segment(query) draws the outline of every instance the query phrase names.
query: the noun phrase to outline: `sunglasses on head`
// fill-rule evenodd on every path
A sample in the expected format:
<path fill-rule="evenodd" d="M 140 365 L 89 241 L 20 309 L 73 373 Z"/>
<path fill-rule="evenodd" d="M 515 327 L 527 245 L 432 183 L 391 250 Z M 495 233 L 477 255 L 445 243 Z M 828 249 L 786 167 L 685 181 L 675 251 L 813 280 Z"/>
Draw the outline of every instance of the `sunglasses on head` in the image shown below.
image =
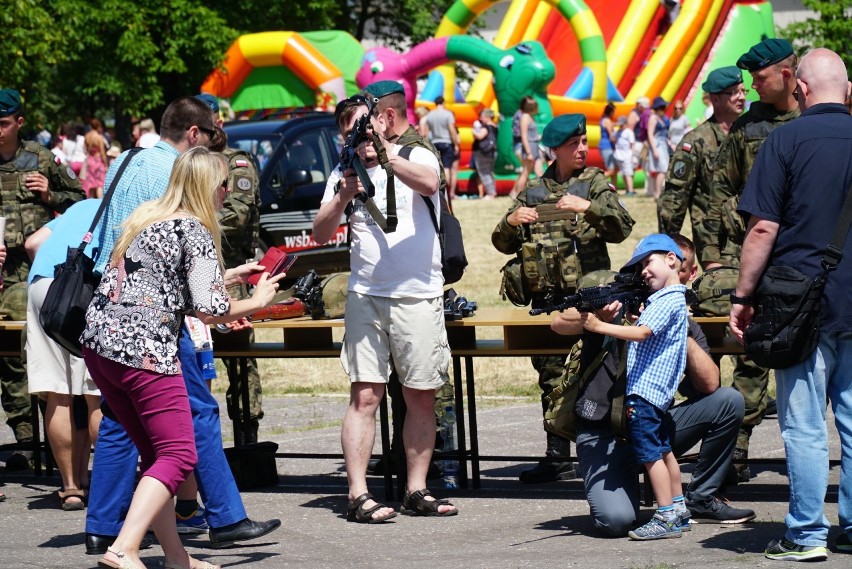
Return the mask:
<path fill-rule="evenodd" d="M 335 110 L 335 115 L 337 115 L 341 112 L 347 108 L 354 106 L 359 106 L 368 104 L 367 98 L 361 94 L 357 94 L 350 97 L 342 100 L 336 105 Z"/>

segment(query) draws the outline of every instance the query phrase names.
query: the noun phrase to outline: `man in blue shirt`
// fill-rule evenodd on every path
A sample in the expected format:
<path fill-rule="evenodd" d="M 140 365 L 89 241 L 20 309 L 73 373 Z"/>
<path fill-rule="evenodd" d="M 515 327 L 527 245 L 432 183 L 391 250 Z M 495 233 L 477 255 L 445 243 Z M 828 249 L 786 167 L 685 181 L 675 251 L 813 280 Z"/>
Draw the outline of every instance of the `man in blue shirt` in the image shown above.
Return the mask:
<path fill-rule="evenodd" d="M 739 204 L 739 212 L 750 219 L 742 253 L 738 285 L 732 298 L 731 331 L 741 341 L 754 315 L 751 297 L 766 266 L 790 266 L 815 279 L 822 271 L 821 258 L 835 228 L 852 181 L 852 118 L 844 104 L 851 91 L 844 62 L 835 52 L 820 48 L 805 55 L 797 68 L 795 96 L 802 114 L 800 118 L 774 130 L 763 144 Z M 784 442 L 790 486 L 790 499 L 784 538 L 770 542 L 764 554 L 772 560 L 826 560 L 829 525 L 823 509 L 829 474 L 826 414 L 827 397 L 831 402 L 843 450 L 838 498 L 838 517 L 842 533 L 834 540 L 837 551 L 852 553 L 852 409 L 852 288 L 852 242 L 847 238 L 843 247 L 844 255 L 836 270 L 829 274 L 820 309 L 820 333 L 818 347 L 804 362 L 785 369 L 776 369 L 778 420 Z"/>
<path fill-rule="evenodd" d="M 171 103 L 163 114 L 161 125 L 161 140 L 152 147 L 129 157 L 126 152 L 112 164 L 105 180 L 105 188 L 109 187 L 124 159 L 131 160 L 116 187 L 111 201 L 95 230 L 102 245 L 94 269 L 101 274 L 107 264 L 115 242 L 121 231 L 121 224 L 139 204 L 161 196 L 165 192 L 174 162 L 181 153 L 200 145 L 208 146 L 217 133 L 209 107 L 194 97 L 183 97 Z M 222 447 L 218 403 L 211 395 L 198 365 L 192 340 L 185 328 L 180 340 L 180 360 L 192 410 L 198 460 L 194 474 L 206 508 L 206 522 L 210 527 L 210 539 L 212 547 L 227 547 L 237 541 L 257 538 L 268 533 L 280 526 L 280 521 L 256 522 L 248 518 Z M 100 426 L 94 461 L 86 525 L 86 545 L 88 554 L 103 554 L 117 535 L 132 498 L 138 452 L 129 437 L 119 423 L 105 414 Z"/>

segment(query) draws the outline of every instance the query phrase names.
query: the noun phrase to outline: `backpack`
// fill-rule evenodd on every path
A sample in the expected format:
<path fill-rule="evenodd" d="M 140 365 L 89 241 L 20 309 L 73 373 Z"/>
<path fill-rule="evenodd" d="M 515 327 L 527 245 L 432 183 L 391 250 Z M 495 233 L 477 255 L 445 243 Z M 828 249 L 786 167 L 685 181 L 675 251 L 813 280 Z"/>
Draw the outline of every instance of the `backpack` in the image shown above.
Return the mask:
<path fill-rule="evenodd" d="M 692 291 L 696 294 L 692 307 L 694 314 L 701 316 L 729 316 L 731 309 L 730 294 L 735 292 L 739 273 L 738 268 L 722 266 L 714 268 L 706 271 L 692 283 Z"/>
<path fill-rule="evenodd" d="M 427 206 L 435 228 L 439 238 L 444 284 L 452 284 L 460 280 L 468 263 L 465 253 L 461 226 L 458 220 L 451 214 L 444 194 L 439 191 L 441 209 L 440 213 L 441 217 L 439 224 L 432 199 L 421 195 Z M 406 146 L 400 149 L 398 155 L 407 160 L 411 157 L 412 147 Z"/>
<path fill-rule="evenodd" d="M 522 113 L 518 110 L 513 117 L 512 122 L 512 134 L 514 139 L 521 139 L 521 117 Z"/>
<path fill-rule="evenodd" d="M 482 140 L 478 140 L 477 149 L 479 151 L 482 153 L 487 154 L 493 153 L 496 149 L 496 129 L 491 126 L 487 126 L 488 135 Z"/>

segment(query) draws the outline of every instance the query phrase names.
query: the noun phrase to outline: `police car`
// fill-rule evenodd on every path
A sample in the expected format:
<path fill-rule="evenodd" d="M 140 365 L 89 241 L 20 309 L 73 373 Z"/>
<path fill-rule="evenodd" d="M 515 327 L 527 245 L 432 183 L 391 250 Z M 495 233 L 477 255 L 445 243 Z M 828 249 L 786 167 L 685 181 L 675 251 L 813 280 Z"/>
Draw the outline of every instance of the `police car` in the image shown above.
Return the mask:
<path fill-rule="evenodd" d="M 347 249 L 348 227 L 343 222 L 329 243 L 316 243 L 312 238 L 312 223 L 317 213 L 329 174 L 338 163 L 343 141 L 331 113 L 312 113 L 292 118 L 229 122 L 223 127 L 228 136 L 228 145 L 248 152 L 255 157 L 259 170 L 261 207 L 260 212 L 260 228 L 261 250 L 273 246 L 300 257 L 298 261 L 288 273 L 288 277 L 297 278 L 314 268 L 320 275 L 349 270 L 349 258 Z"/>

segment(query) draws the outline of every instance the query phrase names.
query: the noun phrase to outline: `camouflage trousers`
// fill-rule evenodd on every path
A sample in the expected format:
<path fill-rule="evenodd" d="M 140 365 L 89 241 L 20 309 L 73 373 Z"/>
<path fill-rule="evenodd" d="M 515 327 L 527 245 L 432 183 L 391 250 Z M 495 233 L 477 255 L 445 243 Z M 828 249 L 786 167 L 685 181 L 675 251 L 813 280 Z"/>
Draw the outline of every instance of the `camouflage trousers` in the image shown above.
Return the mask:
<path fill-rule="evenodd" d="M 262 400 L 262 387 L 256 359 L 249 357 L 246 361 L 248 382 L 250 416 L 254 420 L 263 419 Z M 233 421 L 242 419 L 239 411 L 241 404 L 242 382 L 238 374 L 232 374 L 231 369 L 236 366 L 229 365 L 232 358 L 223 358 L 228 374 L 229 385 L 226 394 L 226 401 L 229 418 Z M 245 332 L 222 334 L 214 330 L 213 335 L 214 348 L 218 345 L 238 346 L 247 345 L 254 341 L 254 332 L 250 330 Z M 236 299 L 244 299 L 250 296 L 245 285 L 228 287 L 229 294 Z"/>
<path fill-rule="evenodd" d="M 745 414 L 735 447 L 739 450 L 747 451 L 749 447 L 749 440 L 754 427 L 761 423 L 765 412 L 768 397 L 767 393 L 769 377 L 769 371 L 756 365 L 747 356 L 736 356 L 735 367 L 733 374 L 733 387 L 743 395 L 745 406 Z"/>
<path fill-rule="evenodd" d="M 32 439 L 33 435 L 31 423 L 32 411 L 27 378 L 25 360 L 20 357 L 6 357 L 0 359 L 0 401 L 6 416 L 6 423 L 13 431 L 17 441 Z M 21 281 L 16 272 L 10 273 L 4 266 L 4 285 L 10 286 Z M 21 354 L 25 359 L 26 330 L 21 333 Z M 26 300 L 24 299 L 23 313 L 26 313 Z M 24 280 L 29 266 L 23 274 Z"/>
<path fill-rule="evenodd" d="M 549 405 L 547 398 L 554 388 L 560 384 L 565 373 L 566 356 L 531 356 L 532 365 L 539 375 L 538 384 L 541 390 L 542 415 L 546 412 Z M 555 434 L 546 431 L 548 439 L 546 456 L 570 456 L 570 441 Z"/>

